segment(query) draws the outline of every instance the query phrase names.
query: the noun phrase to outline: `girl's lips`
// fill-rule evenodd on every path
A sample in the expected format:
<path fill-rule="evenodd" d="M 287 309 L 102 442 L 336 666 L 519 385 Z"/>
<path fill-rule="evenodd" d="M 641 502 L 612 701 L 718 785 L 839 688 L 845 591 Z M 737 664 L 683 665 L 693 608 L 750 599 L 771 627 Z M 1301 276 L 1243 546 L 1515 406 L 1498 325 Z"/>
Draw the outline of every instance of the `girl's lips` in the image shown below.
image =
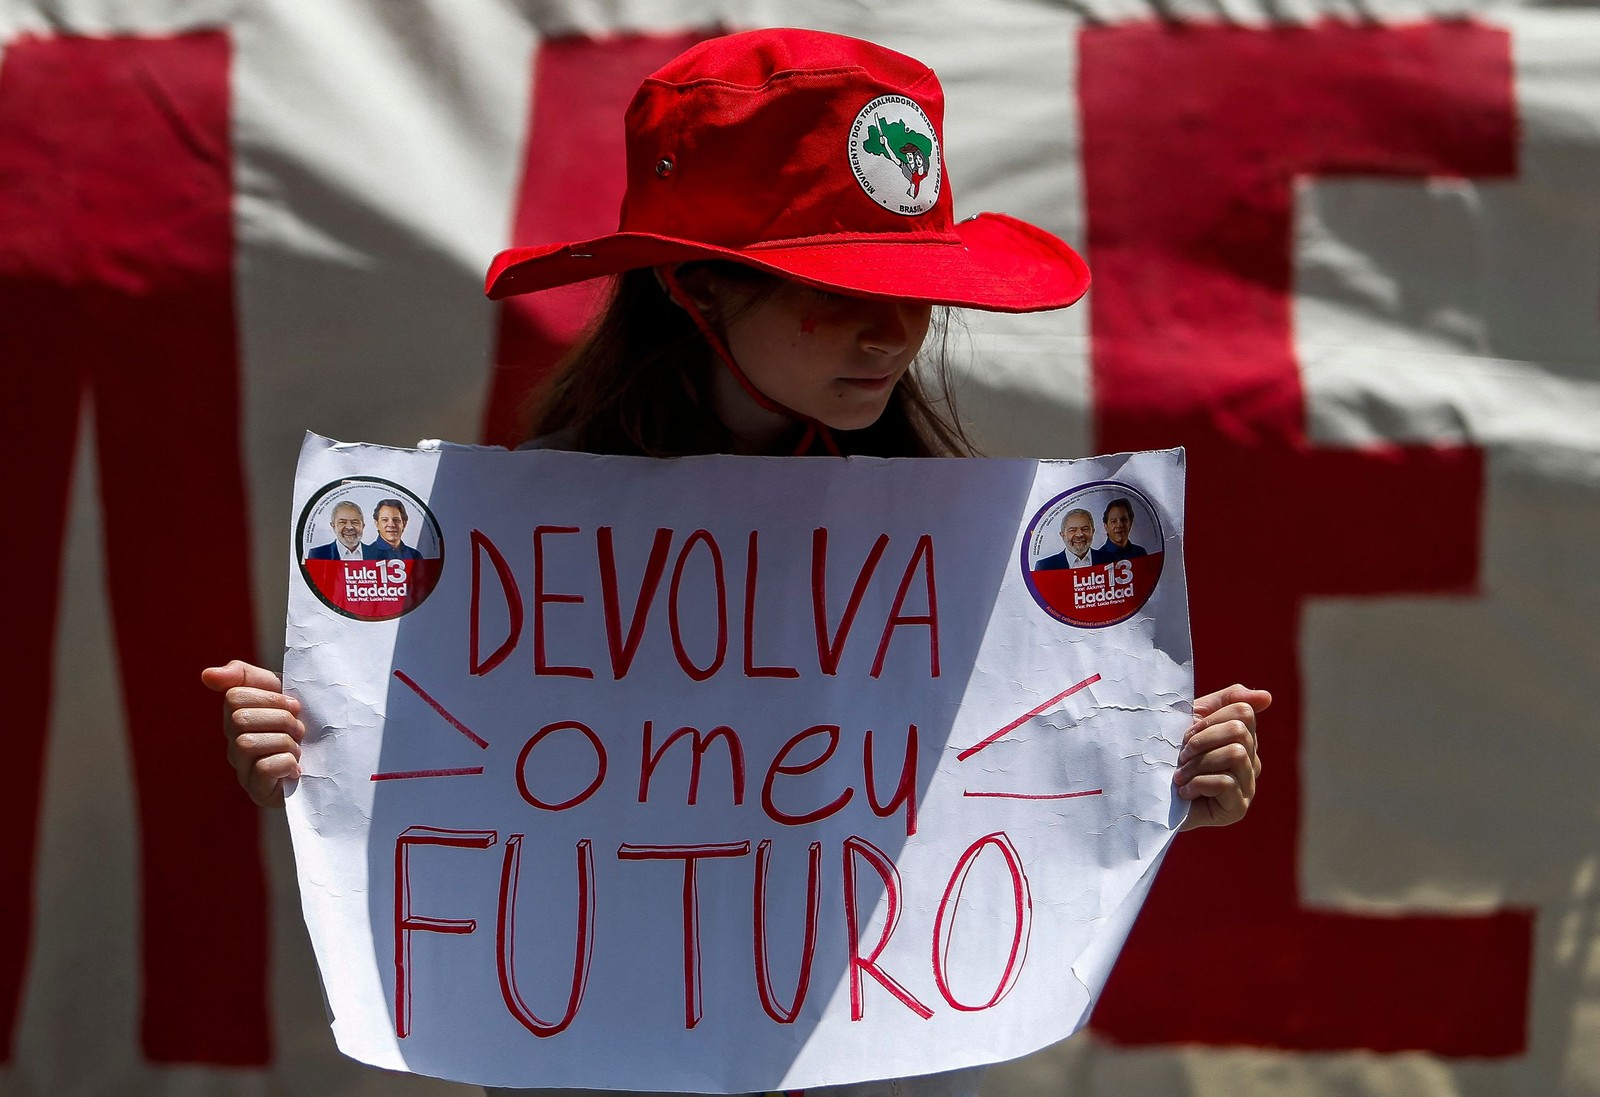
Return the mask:
<path fill-rule="evenodd" d="M 875 390 L 891 386 L 895 381 L 897 376 L 894 372 L 883 376 L 865 377 L 843 377 L 839 379 L 855 387 L 871 390 Z"/>

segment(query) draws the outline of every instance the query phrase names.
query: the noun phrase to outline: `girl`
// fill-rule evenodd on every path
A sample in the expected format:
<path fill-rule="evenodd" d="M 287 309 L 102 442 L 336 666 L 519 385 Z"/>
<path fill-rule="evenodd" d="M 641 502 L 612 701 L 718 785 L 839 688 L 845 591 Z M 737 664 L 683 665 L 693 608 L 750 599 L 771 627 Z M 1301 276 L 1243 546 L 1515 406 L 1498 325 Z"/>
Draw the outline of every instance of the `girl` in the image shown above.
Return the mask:
<path fill-rule="evenodd" d="M 908 456 L 970 455 L 971 449 L 950 411 L 941 356 L 927 382 L 912 370 L 940 304 L 1019 313 L 1065 307 L 1088 288 L 1087 269 L 1069 246 L 1032 225 L 989 213 L 956 224 L 941 150 L 942 94 L 932 72 L 910 58 L 862 41 L 810 31 L 770 30 L 733 35 L 697 45 L 643 82 L 626 115 L 628 178 L 619 231 L 587 242 L 512 249 L 495 259 L 487 289 L 496 298 L 603 276 L 615 276 L 609 304 L 542 393 L 529 445 L 658 457 L 708 453 Z M 1178 795 L 1192 803 L 1185 828 L 1234 823 L 1246 813 L 1257 786 L 1256 714 L 1272 700 L 1266 692 L 1235 686 L 1199 699 L 1174 778 Z M 281 783 L 299 775 L 300 707 L 270 671 L 236 661 L 203 672 L 205 685 L 224 694 L 229 757 L 245 790 L 261 805 L 282 803 Z M 855 1095 L 915 1090 L 919 1097 L 975 1094 L 981 1071 L 969 1071 L 841 1088 Z"/>

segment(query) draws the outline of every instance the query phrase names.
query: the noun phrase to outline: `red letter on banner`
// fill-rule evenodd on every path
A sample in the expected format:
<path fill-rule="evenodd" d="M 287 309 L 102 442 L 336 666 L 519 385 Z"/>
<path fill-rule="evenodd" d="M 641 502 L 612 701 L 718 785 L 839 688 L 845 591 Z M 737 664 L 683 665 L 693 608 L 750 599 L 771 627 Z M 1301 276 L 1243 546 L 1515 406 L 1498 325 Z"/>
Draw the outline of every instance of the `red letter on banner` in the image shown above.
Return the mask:
<path fill-rule="evenodd" d="M 795 1021 L 806 998 L 815 957 L 820 907 L 821 842 L 810 842 L 808 856 L 807 901 L 800 958 L 798 962 L 795 991 L 788 1007 L 780 1006 L 772 981 L 768 942 L 767 886 L 772 844 L 771 839 L 764 839 L 757 845 L 757 865 L 754 888 L 754 956 L 757 987 L 764 1011 L 777 1023 L 789 1024 Z"/>
<path fill-rule="evenodd" d="M 879 960 L 895 930 L 900 916 L 902 887 L 898 871 L 889 855 L 865 839 L 852 834 L 842 844 L 845 919 L 849 951 L 849 969 L 852 1021 L 860 1021 L 864 1015 L 864 998 L 861 975 L 866 973 L 915 1014 L 925 1020 L 933 1016 L 933 1012 L 880 966 Z M 861 956 L 857 864 L 864 860 L 879 877 L 885 892 L 886 906 L 885 922 L 878 940 L 867 956 Z"/>
<path fill-rule="evenodd" d="M 474 527 L 469 533 L 472 555 L 469 619 L 469 672 L 475 676 L 485 675 L 503 662 L 519 641 L 523 623 L 524 611 L 519 588 L 509 564 L 498 548 L 484 533 Z M 507 635 L 486 660 L 480 658 L 480 620 L 481 558 L 488 556 L 496 574 L 504 601 L 508 617 Z"/>
<path fill-rule="evenodd" d="M 1305 908 L 1298 898 L 1300 695 L 1297 643 L 1303 601 L 1314 596 L 1471 591 L 1477 581 L 1483 456 L 1477 449 L 1413 446 L 1328 450 L 1315 448 L 1306 433 L 1303 390 L 1290 336 L 1293 180 L 1315 174 L 1506 177 L 1515 171 L 1516 128 L 1508 35 L 1470 22 L 1400 27 L 1337 24 L 1273 29 L 1142 24 L 1084 30 L 1080 64 L 1089 242 L 1096 278 L 1092 320 L 1098 452 L 1188 446 L 1190 590 L 1198 680 L 1258 682 L 1276 694 L 1270 724 L 1271 779 L 1248 824 L 1215 837 L 1186 837 L 1172 851 L 1094 1016 L 1097 1030 L 1122 1042 L 1252 1044 L 1302 1049 L 1424 1050 L 1447 1055 L 1510 1055 L 1526 1046 L 1532 915 L 1510 910 L 1479 916 L 1368 917 Z M 1409 519 L 1406 536 L 1367 541 L 1359 563 L 1338 550 L 1342 500 L 1379 498 Z M 1248 941 L 1250 960 L 1219 982 L 1192 954 L 1195 939 Z M 1267 549 L 1250 554 L 1251 581 L 1239 584 L 1239 505 L 1246 499 L 1253 529 L 1271 532 Z"/>
<path fill-rule="evenodd" d="M 608 35 L 603 38 L 563 37 L 542 41 L 533 64 L 534 81 L 531 123 L 513 233 L 513 241 L 582 240 L 616 230 L 626 171 L 621 119 L 636 87 L 647 75 L 710 34 L 692 32 L 672 35 Z M 507 299 L 501 305 L 495 364 L 483 433 L 492 444 L 515 446 L 528 438 L 524 415 L 531 393 L 593 314 L 605 283 L 593 281 Z"/>
<path fill-rule="evenodd" d="M 9 1058 L 31 943 L 34 864 L 66 516 L 81 411 L 91 411 L 106 545 L 105 562 L 139 820 L 140 1047 L 149 1062 L 260 1066 L 272 1058 L 267 969 L 271 939 L 257 810 L 216 774 L 217 749 L 212 737 L 173 732 L 216 725 L 217 698 L 194 685 L 195 669 L 233 657 L 256 660 L 250 574 L 253 538 L 241 530 L 221 554 L 202 537 L 160 535 L 150 527 L 161 500 L 213 500 L 235 515 L 250 513 L 240 458 L 239 365 L 235 307 L 229 38 L 209 31 L 165 37 L 24 37 L 6 42 L 0 69 L 0 328 L 7 387 L 0 405 L 0 434 L 29 467 L 8 484 L 7 511 L 27 521 L 26 580 L 7 585 L 7 604 L 12 678 L 6 754 L 11 780 L 0 811 L 0 1062 Z"/>
<path fill-rule="evenodd" d="M 667 846 L 622 844 L 616 856 L 622 860 L 681 860 L 683 864 L 682 908 L 683 926 L 683 966 L 685 997 L 685 1029 L 693 1029 L 699 1023 L 703 1012 L 701 961 L 700 908 L 698 898 L 698 871 L 700 859 L 749 856 L 750 842 L 734 843 Z"/>
<path fill-rule="evenodd" d="M 559 1034 L 569 1026 L 580 1008 L 591 970 L 595 933 L 595 870 L 592 840 L 583 838 L 577 844 L 577 906 L 573 972 L 566 1009 L 559 1019 L 548 1023 L 537 1016 L 523 997 L 517 982 L 515 964 L 515 947 L 517 939 L 517 897 L 521 866 L 521 844 L 526 836 L 514 833 L 507 840 L 499 892 L 497 939 L 497 966 L 503 1001 L 514 1017 L 534 1035 L 545 1038 Z M 539 933 L 540 944 L 548 942 L 548 935 Z"/>
<path fill-rule="evenodd" d="M 971 844 L 959 859 L 939 903 L 934 927 L 932 961 L 936 983 L 943 997 L 954 1008 L 968 1013 L 992 1008 L 1010 992 L 1019 977 L 1026 959 L 1031 931 L 1032 902 L 1030 889 L 1021 855 L 1005 831 L 998 831 L 982 837 Z M 996 987 L 986 1001 L 976 1005 L 960 1001 L 949 984 L 948 959 L 954 933 L 953 927 L 967 879 L 978 856 L 989 846 L 998 851 L 1004 862 L 1010 879 L 1013 899 L 1013 930 L 1006 963 Z"/>
<path fill-rule="evenodd" d="M 403 1039 L 409 1035 L 411 1018 L 411 937 L 416 931 L 456 935 L 472 934 L 476 929 L 476 920 L 433 917 L 414 914 L 411 909 L 410 854 L 414 846 L 428 845 L 458 848 L 488 849 L 498 838 L 495 831 L 462 831 L 424 826 L 407 827 L 397 838 L 395 847 L 393 927 L 395 980 L 395 1036 Z"/>

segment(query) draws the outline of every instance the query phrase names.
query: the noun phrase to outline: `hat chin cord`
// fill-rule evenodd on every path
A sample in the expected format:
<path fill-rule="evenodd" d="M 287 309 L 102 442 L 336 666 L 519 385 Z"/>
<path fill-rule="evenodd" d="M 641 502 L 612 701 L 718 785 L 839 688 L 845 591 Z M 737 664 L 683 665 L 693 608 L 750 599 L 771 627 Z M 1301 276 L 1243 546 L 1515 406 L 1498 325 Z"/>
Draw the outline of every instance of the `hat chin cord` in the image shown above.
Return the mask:
<path fill-rule="evenodd" d="M 843 456 L 827 424 L 799 413 L 766 395 L 749 380 L 722 339 L 684 290 L 672 267 L 657 268 L 659 277 L 669 298 L 687 313 L 702 336 L 748 396 L 760 407 L 803 424 L 804 430 L 793 451 L 794 456 L 804 456 L 819 438 L 829 455 Z"/>

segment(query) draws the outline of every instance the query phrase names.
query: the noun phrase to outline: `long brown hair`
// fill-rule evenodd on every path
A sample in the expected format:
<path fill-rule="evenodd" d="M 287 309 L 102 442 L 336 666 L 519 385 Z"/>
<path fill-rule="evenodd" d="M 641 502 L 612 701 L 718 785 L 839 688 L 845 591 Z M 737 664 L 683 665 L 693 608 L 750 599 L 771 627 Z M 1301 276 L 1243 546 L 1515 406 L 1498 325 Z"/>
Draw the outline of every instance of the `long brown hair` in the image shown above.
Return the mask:
<path fill-rule="evenodd" d="M 690 318 L 664 293 L 650 269 L 640 269 L 617 276 L 604 309 L 533 397 L 531 438 L 559 438 L 562 447 L 592 453 L 665 457 L 732 452 L 734 440 L 712 405 L 712 370 L 720 366 Z M 882 416 L 866 429 L 832 432 L 841 451 L 849 456 L 971 456 L 975 450 L 961 427 L 951 400 L 946 350 L 948 317 L 937 309 L 934 324 L 917 362 L 896 387 Z M 769 291 L 778 284 L 776 278 L 735 263 L 718 263 L 718 274 L 752 285 L 751 308 L 760 302 L 763 282 Z M 779 452 L 789 453 L 804 429 L 799 425 Z M 930 397 L 919 370 L 930 374 L 935 395 Z"/>

